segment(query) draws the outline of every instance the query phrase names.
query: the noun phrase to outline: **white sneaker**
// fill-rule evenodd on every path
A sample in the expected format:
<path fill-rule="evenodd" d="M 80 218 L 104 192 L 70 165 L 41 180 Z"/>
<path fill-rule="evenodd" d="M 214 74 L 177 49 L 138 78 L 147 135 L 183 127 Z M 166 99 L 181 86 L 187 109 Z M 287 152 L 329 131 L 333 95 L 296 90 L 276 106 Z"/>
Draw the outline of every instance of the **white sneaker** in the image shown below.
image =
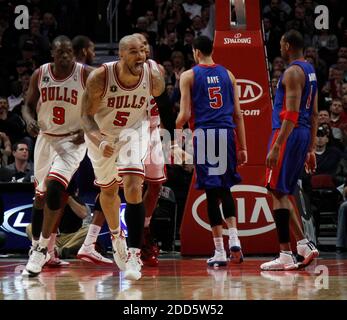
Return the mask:
<path fill-rule="evenodd" d="M 211 267 L 216 267 L 227 266 L 227 258 L 225 250 L 222 251 L 224 252 L 220 252 L 215 250 L 215 252 L 214 256 L 208 259 L 207 262 L 208 266 Z"/>
<path fill-rule="evenodd" d="M 47 253 L 47 248 L 42 248 L 38 245 L 37 247 L 33 249 L 31 253 L 28 261 L 24 270 L 23 271 L 22 275 L 32 277 L 37 276 L 42 270 L 42 268 L 46 262 L 50 259 L 50 256 L 48 252 Z"/>
<path fill-rule="evenodd" d="M 313 242 L 309 241 L 307 243 L 303 244 L 301 244 L 297 243 L 297 251 L 298 255 L 302 256 L 304 259 L 300 264 L 301 267 L 305 267 L 309 265 L 315 258 L 319 256 L 319 252 Z"/>
<path fill-rule="evenodd" d="M 141 272 L 142 262 L 140 258 L 141 254 L 141 252 L 140 251 L 136 252 L 137 249 L 131 248 L 129 250 L 128 258 L 126 264 L 125 273 L 124 277 L 128 280 L 139 280 L 142 276 Z"/>
<path fill-rule="evenodd" d="M 100 253 L 95 250 L 94 244 L 88 245 L 83 244 L 79 250 L 77 256 L 76 256 L 78 259 L 99 265 L 112 265 L 113 261 L 112 260 L 102 256 Z"/>
<path fill-rule="evenodd" d="M 240 241 L 238 237 L 237 237 L 229 240 L 230 256 L 230 260 L 233 264 L 234 263 L 238 264 L 243 262 L 243 255 Z"/>
<path fill-rule="evenodd" d="M 128 251 L 126 241 L 123 233 L 122 230 L 119 234 L 115 235 L 116 234 L 111 234 L 112 245 L 113 251 L 113 256 L 116 263 L 118 267 L 123 272 L 126 268 L 126 264 L 128 257 Z"/>
<path fill-rule="evenodd" d="M 289 254 L 281 252 L 278 258 L 275 259 L 271 261 L 264 263 L 260 266 L 261 270 L 267 271 L 274 271 L 293 270 L 298 269 L 298 265 L 295 258 L 293 254 Z"/>

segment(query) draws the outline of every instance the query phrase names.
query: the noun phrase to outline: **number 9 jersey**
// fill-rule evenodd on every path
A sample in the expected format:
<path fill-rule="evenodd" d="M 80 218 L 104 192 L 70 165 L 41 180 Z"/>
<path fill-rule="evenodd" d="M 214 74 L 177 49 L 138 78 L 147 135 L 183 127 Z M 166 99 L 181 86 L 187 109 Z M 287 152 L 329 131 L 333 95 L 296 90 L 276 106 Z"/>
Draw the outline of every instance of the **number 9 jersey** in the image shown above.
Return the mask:
<path fill-rule="evenodd" d="M 42 133 L 55 136 L 62 136 L 80 130 L 81 126 L 80 122 L 81 114 L 82 97 L 85 87 L 83 79 L 84 66 L 79 63 L 75 63 L 72 71 L 69 76 L 64 79 L 57 79 L 54 75 L 51 68 L 51 64 L 47 63 L 40 67 L 38 82 L 38 88 L 40 92 L 40 97 L 37 106 L 38 123 Z"/>

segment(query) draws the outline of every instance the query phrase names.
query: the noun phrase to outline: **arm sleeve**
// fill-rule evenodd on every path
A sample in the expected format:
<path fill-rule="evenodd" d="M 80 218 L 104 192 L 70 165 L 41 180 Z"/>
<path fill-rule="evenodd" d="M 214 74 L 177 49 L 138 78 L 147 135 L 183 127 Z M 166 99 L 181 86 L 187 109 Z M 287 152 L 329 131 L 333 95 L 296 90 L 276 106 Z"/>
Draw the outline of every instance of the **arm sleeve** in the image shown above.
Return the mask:
<path fill-rule="evenodd" d="M 175 123 L 175 116 L 173 110 L 172 102 L 170 100 L 166 91 L 166 90 L 159 96 L 154 98 L 157 104 L 161 121 L 166 130 L 170 131 L 171 139 L 175 138 L 174 137 Z"/>

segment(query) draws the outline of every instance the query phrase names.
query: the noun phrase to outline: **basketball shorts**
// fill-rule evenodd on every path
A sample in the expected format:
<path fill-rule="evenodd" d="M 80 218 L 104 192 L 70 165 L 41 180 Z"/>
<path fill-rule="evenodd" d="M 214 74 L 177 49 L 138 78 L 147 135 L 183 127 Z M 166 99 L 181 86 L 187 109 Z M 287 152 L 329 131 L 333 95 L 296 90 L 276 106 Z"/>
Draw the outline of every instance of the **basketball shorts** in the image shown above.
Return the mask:
<path fill-rule="evenodd" d="M 226 188 L 230 188 L 241 181 L 241 177 L 237 172 L 237 162 L 234 129 L 230 128 L 225 129 L 196 129 L 194 132 L 193 142 L 194 150 L 194 160 L 196 179 L 195 189 L 199 189 Z"/>
<path fill-rule="evenodd" d="M 61 182 L 66 188 L 75 172 L 78 168 L 86 153 L 86 144 L 75 145 L 71 142 L 72 136 L 61 137 L 51 136 L 41 133 L 38 136 L 35 146 L 34 153 L 34 170 L 36 190 L 37 193 L 43 195 L 46 190 L 46 179 L 52 179 Z"/>
<path fill-rule="evenodd" d="M 289 136 L 286 142 L 281 146 L 278 166 L 272 169 L 266 168 L 266 187 L 271 190 L 277 191 L 284 194 L 293 194 L 295 190 L 299 177 L 303 169 L 311 138 L 310 128 L 301 127 L 295 128 Z M 274 130 L 270 139 L 270 145 L 271 147 L 276 140 L 280 130 Z"/>
<path fill-rule="evenodd" d="M 88 150 L 88 154 L 93 166 L 95 177 L 95 185 L 106 188 L 110 186 L 116 182 L 120 182 L 123 175 L 132 174 L 142 176 L 144 179 L 144 165 L 147 154 L 149 139 L 149 129 L 148 122 L 144 121 L 138 129 L 128 128 L 122 129 L 116 137 L 109 136 L 105 136 L 105 140 L 113 144 L 115 151 L 111 157 L 107 158 L 102 155 L 102 151 L 89 140 L 86 135 L 86 139 Z"/>

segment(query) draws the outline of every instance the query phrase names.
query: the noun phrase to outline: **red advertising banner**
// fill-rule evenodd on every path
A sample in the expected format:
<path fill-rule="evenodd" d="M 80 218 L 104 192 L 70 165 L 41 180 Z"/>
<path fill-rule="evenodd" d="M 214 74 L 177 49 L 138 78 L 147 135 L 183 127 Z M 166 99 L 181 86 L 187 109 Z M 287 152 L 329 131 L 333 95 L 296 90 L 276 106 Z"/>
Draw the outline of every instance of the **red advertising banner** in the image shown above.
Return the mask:
<path fill-rule="evenodd" d="M 214 61 L 221 64 L 230 70 L 236 78 L 239 91 L 240 104 L 242 109 L 245 123 L 248 154 L 248 164 L 238 169 L 242 177 L 242 182 L 231 189 L 234 199 L 237 212 L 239 235 L 245 253 L 272 253 L 277 252 L 279 248 L 274 220 L 271 212 L 272 204 L 265 187 L 265 163 L 268 142 L 271 132 L 271 117 L 272 107 L 265 51 L 260 21 L 260 10 L 258 1 L 245 1 L 245 7 L 237 9 L 244 10 L 246 21 L 245 25 L 241 26 L 233 25 L 230 16 L 231 9 L 229 0 L 216 1 L 216 27 L 213 56 Z M 194 189 L 194 177 L 186 204 L 181 226 L 181 254 L 186 255 L 207 255 L 212 253 L 213 249 L 212 237 L 207 218 L 206 195 L 200 191 Z M 223 233 L 227 235 L 226 228 Z M 238 2 L 243 5 L 243 0 Z"/>

